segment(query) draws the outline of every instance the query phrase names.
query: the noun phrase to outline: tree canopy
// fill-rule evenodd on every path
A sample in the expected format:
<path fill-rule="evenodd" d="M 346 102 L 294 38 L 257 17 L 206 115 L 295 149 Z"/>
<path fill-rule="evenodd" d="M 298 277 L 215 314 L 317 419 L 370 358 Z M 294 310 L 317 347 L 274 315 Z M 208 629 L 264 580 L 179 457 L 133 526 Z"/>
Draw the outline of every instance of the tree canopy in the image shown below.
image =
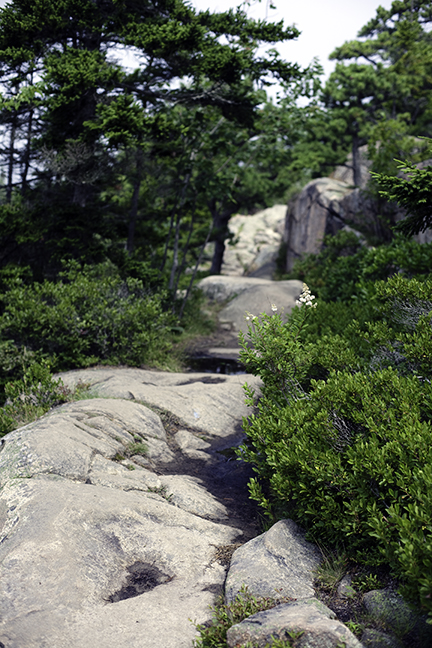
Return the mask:
<path fill-rule="evenodd" d="M 377 171 L 397 171 L 393 158 L 409 153 L 414 145 L 413 136 L 429 136 L 432 125 L 431 85 L 432 81 L 432 37 L 428 27 L 432 19 L 431 4 L 423 0 L 395 0 L 388 10 L 379 6 L 375 16 L 359 32 L 357 40 L 349 41 L 334 50 L 330 57 L 338 62 L 324 89 L 323 98 L 326 106 L 345 122 L 352 146 L 355 183 L 360 185 L 358 155 L 358 146 L 367 143 Z"/>
<path fill-rule="evenodd" d="M 134 250 L 138 220 L 154 219 L 157 200 L 145 207 L 148 212 L 140 217 L 141 192 L 153 197 L 163 198 L 164 222 L 159 224 L 159 238 L 168 222 L 168 234 L 173 233 L 172 215 L 195 204 L 207 209 L 213 196 L 191 196 L 192 180 L 201 151 L 209 154 L 209 139 L 231 129 L 232 141 L 244 143 L 257 135 L 263 92 L 259 90 L 278 80 L 289 84 L 303 75 L 297 64 L 284 62 L 271 46 L 299 35 L 297 28 L 250 19 L 241 8 L 221 13 L 198 12 L 181 0 L 64 0 L 59 2 L 52 0 L 15 0 L 0 11 L 0 76 L 4 91 L 0 104 L 0 117 L 4 138 L 2 162 L 5 180 L 5 200 L 0 212 L 1 221 L 15 224 L 4 228 L 2 263 L 16 260 L 37 262 L 45 273 L 47 262 L 69 255 L 97 260 L 103 241 L 119 245 L 123 234 L 129 254 Z M 129 206 L 122 204 L 129 217 L 118 218 L 118 205 L 107 205 L 107 197 L 114 197 L 118 179 L 126 174 L 132 190 Z M 231 179 L 221 188 L 219 179 L 218 197 L 230 193 Z M 126 53 L 137 61 L 132 70 L 123 63 Z M 153 176 L 153 164 L 163 184 L 156 188 Z M 21 221 L 13 216 L 17 210 L 22 215 Z M 270 46 L 263 55 L 261 45 Z M 219 152 L 219 166 L 224 163 Z M 224 147 L 230 160 L 233 155 Z"/>
<path fill-rule="evenodd" d="M 64 258 L 95 264 L 108 258 L 120 267 L 129 267 L 132 259 L 147 266 L 175 292 L 186 268 L 196 266 L 207 241 L 214 241 L 213 272 L 220 272 L 230 216 L 241 209 L 254 210 L 285 199 L 310 178 L 329 173 L 352 149 L 355 184 L 360 185 L 359 147 L 367 142 L 376 171 L 390 173 L 395 170 L 393 159 L 409 154 L 418 136 L 428 136 L 431 125 L 430 89 L 432 66 L 429 24 L 432 12 L 425 0 L 397 0 L 388 11 L 378 7 L 376 15 L 359 33 L 359 38 L 337 47 L 332 56 L 338 60 L 335 71 L 322 87 L 320 80 L 322 69 L 317 61 L 304 71 L 294 62 L 284 62 L 277 52 L 278 43 L 300 36 L 296 28 L 249 18 L 242 8 L 221 13 L 199 12 L 182 0 L 19 0 L 14 0 L 0 10 L 0 77 L 3 91 L 0 100 L 0 160 L 3 182 L 0 192 L 0 268 L 10 263 L 31 267 L 34 277 L 57 276 Z M 275 82 L 282 86 L 277 100 L 270 100 L 265 91 Z M 306 106 L 297 103 L 300 96 L 309 98 Z"/>

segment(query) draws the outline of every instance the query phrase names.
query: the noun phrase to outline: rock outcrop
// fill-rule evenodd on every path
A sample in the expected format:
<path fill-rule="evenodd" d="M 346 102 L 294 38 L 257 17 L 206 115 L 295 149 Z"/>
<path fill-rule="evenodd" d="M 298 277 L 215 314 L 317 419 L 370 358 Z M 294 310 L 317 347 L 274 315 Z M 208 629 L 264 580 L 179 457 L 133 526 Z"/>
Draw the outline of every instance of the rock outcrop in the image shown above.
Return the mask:
<path fill-rule="evenodd" d="M 251 643 L 262 648 L 274 639 L 295 639 L 295 648 L 352 648 L 385 646 L 400 647 L 405 637 L 417 637 L 422 647 L 431 645 L 430 627 L 394 592 L 378 591 L 364 595 L 365 610 L 376 623 L 364 631 L 361 643 L 337 617 L 333 611 L 316 598 L 312 578 L 322 556 L 292 520 L 281 520 L 260 536 L 245 484 L 252 473 L 249 466 L 225 457 L 223 451 L 241 440 L 241 417 L 249 415 L 243 399 L 243 381 L 259 389 L 259 380 L 251 376 L 226 376 L 206 374 L 170 374 L 133 369 L 102 368 L 63 373 L 64 383 L 72 388 L 79 381 L 90 385 L 89 399 L 60 406 L 39 420 L 9 434 L 0 441 L 0 648 L 81 648 L 111 646 L 118 648 L 191 648 L 197 633 L 194 623 L 209 623 L 216 598 L 225 588 L 225 602 L 232 603 L 245 585 L 251 596 L 275 599 L 276 607 L 250 616 L 229 628 L 227 646 L 240 648 Z"/>
<path fill-rule="evenodd" d="M 342 229 L 355 232 L 364 243 L 363 232 L 378 237 L 382 235 L 381 216 L 384 206 L 381 202 L 371 197 L 365 189 L 370 178 L 369 171 L 371 164 L 366 155 L 368 147 L 362 147 L 361 156 L 361 187 L 355 187 L 353 183 L 353 175 L 349 156 L 346 165 L 337 167 L 331 177 L 312 180 L 303 189 L 298 197 L 288 205 L 286 216 L 284 239 L 287 245 L 286 262 L 286 270 L 290 273 L 296 260 L 309 253 L 317 253 L 321 250 L 323 240 L 326 235 L 334 235 Z M 391 210 L 391 218 L 396 222 L 406 217 L 406 212 L 395 205 L 385 207 Z M 419 242 L 424 243 L 432 241 L 432 229 L 413 237 Z"/>
<path fill-rule="evenodd" d="M 287 209 L 286 205 L 274 205 L 274 206 L 258 212 L 252 215 L 242 215 L 238 214 L 231 217 L 228 227 L 232 237 L 231 241 L 226 245 L 221 274 L 229 276 L 247 276 L 271 280 L 276 269 L 276 265 L 284 230 L 286 213 Z M 201 270 L 209 270 L 214 247 L 214 243 L 209 243 L 206 248 L 204 261 L 201 266 Z"/>
<path fill-rule="evenodd" d="M 191 621 L 205 622 L 210 614 L 208 607 L 223 588 L 226 569 L 217 556 L 220 552 L 254 535 L 253 528 L 243 524 L 239 510 L 247 504 L 245 467 L 238 472 L 239 464 L 227 460 L 216 451 L 239 442 L 242 415 L 247 415 L 242 392 L 244 377 L 174 374 L 129 370 L 104 369 L 73 372 L 62 377 L 71 387 L 79 378 L 93 385 L 93 395 L 104 396 L 62 406 L 35 422 L 3 437 L 0 454 L 0 601 L 0 644 L 7 648 L 84 648 L 111 645 L 121 648 L 191 648 L 196 631 Z M 175 434 L 167 435 L 160 416 L 168 420 L 176 414 Z"/>
<path fill-rule="evenodd" d="M 271 305 L 275 303 L 280 313 L 289 314 L 301 292 L 303 284 L 300 280 L 273 281 L 264 279 L 248 277 L 235 277 L 219 275 L 206 277 L 197 285 L 209 299 L 221 303 L 229 301 L 218 315 L 219 321 L 226 330 L 231 331 L 236 337 L 241 329 L 244 333 L 247 329 L 245 318 L 246 310 L 257 315 L 263 313 L 272 314 Z"/>
<path fill-rule="evenodd" d="M 229 229 L 233 236 L 233 244 L 227 245 L 224 255 L 222 274 L 238 276 L 242 275 L 271 280 L 276 269 L 276 261 L 278 256 L 284 230 L 285 217 L 287 209 L 286 205 L 274 205 L 274 206 L 258 212 L 253 215 L 234 215 L 229 222 Z"/>
<path fill-rule="evenodd" d="M 246 586 L 250 592 L 257 596 L 281 599 L 288 597 L 306 599 L 314 596 L 313 580 L 315 571 L 321 562 L 322 557 L 318 549 L 312 544 L 304 539 L 304 535 L 292 520 L 284 520 L 278 522 L 267 532 L 255 538 L 234 552 L 225 586 L 225 599 L 227 603 L 231 603 L 241 591 L 242 586 Z"/>
<path fill-rule="evenodd" d="M 346 225 L 342 203 L 345 197 L 353 191 L 346 183 L 330 178 L 322 178 L 309 182 L 300 194 L 295 203 L 289 206 L 286 219 L 287 258 L 286 265 L 287 271 L 291 271 L 296 260 L 309 253 L 317 254 L 321 249 L 324 236 L 334 235 Z"/>

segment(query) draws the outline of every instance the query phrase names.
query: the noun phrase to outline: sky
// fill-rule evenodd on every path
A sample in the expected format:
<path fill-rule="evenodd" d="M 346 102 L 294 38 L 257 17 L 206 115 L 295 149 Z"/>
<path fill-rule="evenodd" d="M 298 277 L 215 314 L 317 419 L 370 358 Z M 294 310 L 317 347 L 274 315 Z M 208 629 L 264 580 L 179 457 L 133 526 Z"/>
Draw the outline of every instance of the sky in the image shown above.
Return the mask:
<path fill-rule="evenodd" d="M 355 39 L 359 30 L 376 14 L 376 10 L 379 5 L 389 9 L 393 1 L 389 0 L 273 0 L 276 10 L 268 9 L 269 0 L 261 0 L 261 2 L 254 1 L 247 11 L 251 18 L 266 18 L 272 22 L 283 20 L 286 26 L 295 25 L 302 33 L 297 40 L 280 44 L 276 47 L 284 60 L 306 67 L 314 57 L 319 57 L 320 61 L 324 68 L 326 78 L 334 70 L 335 61 L 328 61 L 328 57 L 335 47 L 342 45 L 345 41 Z M 241 4 L 241 0 L 188 0 L 197 10 L 225 11 Z"/>

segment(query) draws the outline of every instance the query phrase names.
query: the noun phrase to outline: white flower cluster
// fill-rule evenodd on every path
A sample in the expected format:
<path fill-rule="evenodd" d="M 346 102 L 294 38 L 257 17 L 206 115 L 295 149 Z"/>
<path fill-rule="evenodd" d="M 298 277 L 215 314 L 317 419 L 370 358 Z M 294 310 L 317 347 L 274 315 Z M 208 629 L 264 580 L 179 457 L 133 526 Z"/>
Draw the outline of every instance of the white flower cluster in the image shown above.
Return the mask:
<path fill-rule="evenodd" d="M 312 302 L 315 298 L 315 296 L 311 294 L 310 290 L 307 284 L 303 283 L 303 289 L 301 294 L 298 300 L 296 300 L 296 305 L 301 306 L 304 304 L 306 306 L 316 308 L 317 304 Z"/>

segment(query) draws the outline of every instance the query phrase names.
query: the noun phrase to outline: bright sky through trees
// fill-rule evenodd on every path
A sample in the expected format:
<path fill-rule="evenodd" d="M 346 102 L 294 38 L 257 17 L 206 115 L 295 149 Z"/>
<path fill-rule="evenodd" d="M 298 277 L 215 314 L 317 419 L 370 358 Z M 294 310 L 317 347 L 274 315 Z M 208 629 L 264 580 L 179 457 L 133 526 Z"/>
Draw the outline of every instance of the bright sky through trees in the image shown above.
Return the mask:
<path fill-rule="evenodd" d="M 334 69 L 335 62 L 327 60 L 330 53 L 345 41 L 356 38 L 358 32 L 375 14 L 377 7 L 381 5 L 386 8 L 390 8 L 392 0 L 325 0 L 272 0 L 276 6 L 275 10 L 270 9 L 271 0 L 250 0 L 250 5 L 247 11 L 252 18 L 266 18 L 270 21 L 275 22 L 283 19 L 286 25 L 295 25 L 302 33 L 298 40 L 281 44 L 277 47 L 284 59 L 291 62 L 296 62 L 305 67 L 311 62 L 314 57 L 318 57 L 327 77 Z M 241 0 L 187 0 L 199 10 L 224 11 L 242 4 Z M 126 64 L 133 66 L 136 61 L 132 58 L 126 58 Z M 0 7 L 5 6 L 7 0 L 0 0 Z"/>
<path fill-rule="evenodd" d="M 296 62 L 305 67 L 317 56 L 324 68 L 326 77 L 333 71 L 335 62 L 327 59 L 333 50 L 347 40 L 355 39 L 359 30 L 375 15 L 377 7 L 381 5 L 387 9 L 391 7 L 391 0 L 324 0 L 273 0 L 277 10 L 269 9 L 270 0 L 263 0 L 259 2 L 252 0 L 248 12 L 252 18 L 263 18 L 267 17 L 269 21 L 275 22 L 283 19 L 286 26 L 294 24 L 302 33 L 298 40 L 278 45 L 277 49 L 287 61 Z M 191 4 L 200 10 L 224 11 L 241 4 L 240 0 L 191 0 Z"/>

